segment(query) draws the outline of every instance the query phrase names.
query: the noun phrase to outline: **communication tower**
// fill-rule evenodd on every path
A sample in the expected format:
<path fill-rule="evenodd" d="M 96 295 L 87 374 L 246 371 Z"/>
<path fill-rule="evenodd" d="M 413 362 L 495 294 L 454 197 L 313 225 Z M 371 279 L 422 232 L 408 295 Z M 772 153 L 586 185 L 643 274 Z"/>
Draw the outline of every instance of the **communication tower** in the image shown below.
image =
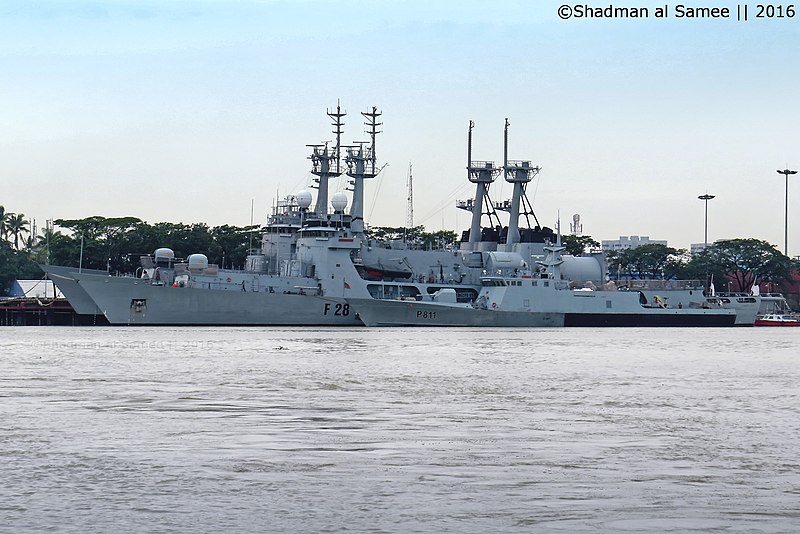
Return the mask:
<path fill-rule="evenodd" d="M 409 162 L 409 166 L 407 182 L 407 202 L 406 225 L 407 228 L 413 228 L 414 224 L 413 201 L 413 185 L 412 168 L 412 164 L 413 163 Z"/>
<path fill-rule="evenodd" d="M 580 215 L 575 213 L 572 218 L 572 222 L 570 225 L 570 230 L 571 234 L 578 236 L 582 234 L 583 230 Z"/>

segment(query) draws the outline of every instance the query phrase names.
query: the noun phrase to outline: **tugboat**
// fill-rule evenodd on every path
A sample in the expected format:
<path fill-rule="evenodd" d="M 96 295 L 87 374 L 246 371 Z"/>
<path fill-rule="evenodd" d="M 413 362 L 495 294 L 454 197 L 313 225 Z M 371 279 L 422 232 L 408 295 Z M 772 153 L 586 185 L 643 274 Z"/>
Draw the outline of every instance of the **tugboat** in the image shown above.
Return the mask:
<path fill-rule="evenodd" d="M 755 322 L 755 326 L 779 326 L 783 327 L 787 326 L 791 327 L 794 326 L 800 326 L 800 317 L 795 315 L 773 314 L 765 314 L 757 318 Z"/>

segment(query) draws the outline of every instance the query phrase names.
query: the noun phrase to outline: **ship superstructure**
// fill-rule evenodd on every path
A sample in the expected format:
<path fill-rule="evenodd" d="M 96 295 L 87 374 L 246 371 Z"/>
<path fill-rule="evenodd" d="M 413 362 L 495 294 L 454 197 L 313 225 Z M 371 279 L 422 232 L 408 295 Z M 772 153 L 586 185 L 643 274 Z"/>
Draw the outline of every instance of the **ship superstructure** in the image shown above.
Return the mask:
<path fill-rule="evenodd" d="M 525 193 L 528 185 L 542 170 L 527 160 L 508 160 L 509 121 L 505 120 L 503 166 L 498 168 L 492 161 L 472 161 L 472 120 L 469 124 L 467 177 L 475 186 L 475 197 L 457 206 L 472 213 L 470 228 L 464 233 L 460 246 L 429 250 L 404 241 L 386 242 L 369 237 L 364 219 L 364 184 L 380 175 L 375 142 L 381 131 L 380 113 L 375 106 L 363 114 L 369 139 L 344 146 L 342 140 L 345 113 L 338 104 L 334 111 L 328 111 L 336 141 L 311 146 L 311 171 L 318 198 L 306 189 L 276 202 L 262 232 L 260 248 L 252 251 L 242 269 L 221 269 L 199 251 L 181 260 L 166 246 L 143 258 L 139 276 L 111 276 L 107 272 L 43 265 L 79 313 L 102 314 L 114 325 L 363 325 L 349 304 L 355 300 L 447 303 L 469 315 L 490 276 L 520 277 L 538 272 L 543 262 L 552 261 L 552 248 L 559 240 L 555 231 L 540 224 Z M 569 256 L 560 249 L 558 256 L 558 280 L 582 286 L 605 284 L 606 272 L 602 256 Z M 540 316 L 528 314 L 518 325 L 535 326 L 557 326 L 564 323 L 564 310 L 548 309 Z M 500 174 L 513 186 L 512 200 L 494 204 L 489 196 L 490 186 Z M 350 200 L 345 190 L 330 194 L 330 180 L 344 174 L 348 177 Z M 509 222 L 503 227 L 497 212 L 508 212 Z M 486 215 L 490 225 L 481 225 Z"/>

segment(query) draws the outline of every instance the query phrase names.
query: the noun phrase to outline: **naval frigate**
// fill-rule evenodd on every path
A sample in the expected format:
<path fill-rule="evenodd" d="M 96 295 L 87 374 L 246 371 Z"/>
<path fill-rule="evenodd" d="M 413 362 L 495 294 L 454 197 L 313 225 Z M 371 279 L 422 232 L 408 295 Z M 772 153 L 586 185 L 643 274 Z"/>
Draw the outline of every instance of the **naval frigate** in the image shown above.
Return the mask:
<path fill-rule="evenodd" d="M 379 132 L 381 113 L 375 108 L 363 113 L 370 140 L 344 147 L 341 140 L 344 113 L 339 106 L 328 113 L 334 127 L 335 144 L 309 145 L 317 195 L 316 204 L 312 207 L 313 195 L 307 190 L 277 202 L 263 231 L 260 249 L 249 256 L 243 270 L 221 269 L 200 252 L 177 259 L 172 249 L 162 246 L 153 255 L 141 257 L 142 269 L 133 276 L 111 276 L 109 272 L 65 266 L 41 266 L 61 289 L 78 314 L 103 314 L 112 325 L 363 325 L 345 298 L 407 298 L 434 294 L 443 289 L 452 289 L 459 303 L 471 303 L 477 296 L 484 267 L 480 250 L 497 243 L 498 228 L 472 228 L 465 249 L 445 248 L 429 250 L 398 242 L 385 243 L 366 237 L 364 218 L 364 182 L 379 175 L 376 153 L 376 137 Z M 527 247 L 541 247 L 552 235 L 550 228 L 525 229 Z M 328 181 L 343 174 L 350 178 L 352 202 L 343 191 L 328 196 Z M 477 180 L 482 198 L 488 200 L 488 185 Z M 484 165 L 475 175 L 480 177 L 495 172 Z M 551 318 L 542 316 L 542 325 L 552 325 Z M 539 172 L 526 161 L 527 173 Z M 480 221 L 481 201 L 476 210 Z"/>
<path fill-rule="evenodd" d="M 312 194 L 306 190 L 276 203 L 263 231 L 260 249 L 249 256 L 243 270 L 226 270 L 210 263 L 201 252 L 180 260 L 168 247 L 158 249 L 152 256 L 143 256 L 140 276 L 110 276 L 108 272 L 61 266 L 42 266 L 80 314 L 103 314 L 112 325 L 341 325 L 374 324 L 372 308 L 385 309 L 397 300 L 414 309 L 414 318 L 422 308 L 433 307 L 427 315 L 423 309 L 418 317 L 430 320 L 442 316 L 441 308 L 447 307 L 448 325 L 515 326 L 564 326 L 574 303 L 533 309 L 479 309 L 479 294 L 484 291 L 488 276 L 500 274 L 517 277 L 545 259 L 557 237 L 553 230 L 541 225 L 526 194 L 526 186 L 541 171 L 528 160 L 508 160 L 508 119 L 505 123 L 503 167 L 498 167 L 491 161 L 472 161 L 472 120 L 469 125 L 467 149 L 467 179 L 475 185 L 475 197 L 456 205 L 472 214 L 470 229 L 464 232 L 458 249 L 423 250 L 402 242 L 381 243 L 366 236 L 364 218 L 364 181 L 378 176 L 375 139 L 381 125 L 376 107 L 362 114 L 371 140 L 343 147 L 341 140 L 344 113 L 339 106 L 329 113 L 336 137 L 335 145 L 310 145 L 312 168 L 318 193 L 314 207 Z M 559 278 L 574 284 L 602 284 L 607 278 L 602 253 L 578 257 L 559 253 Z M 636 295 L 647 307 L 628 310 L 633 315 L 666 316 L 656 310 L 671 294 L 676 302 L 684 296 L 674 289 L 659 295 L 640 290 Z M 492 202 L 488 190 L 500 172 L 513 187 L 512 200 L 499 203 Z M 353 200 L 347 212 L 348 198 L 343 192 L 328 195 L 328 181 L 342 174 L 349 176 Z M 708 301 L 696 306 L 686 297 L 687 310 L 671 313 L 680 317 L 710 314 L 687 311 L 697 307 L 709 308 Z M 509 212 L 509 224 L 503 227 L 496 212 Z M 753 317 L 740 313 L 736 319 L 752 326 Z M 489 227 L 482 226 L 482 216 L 489 216 Z M 630 297 L 618 296 L 621 302 Z"/>

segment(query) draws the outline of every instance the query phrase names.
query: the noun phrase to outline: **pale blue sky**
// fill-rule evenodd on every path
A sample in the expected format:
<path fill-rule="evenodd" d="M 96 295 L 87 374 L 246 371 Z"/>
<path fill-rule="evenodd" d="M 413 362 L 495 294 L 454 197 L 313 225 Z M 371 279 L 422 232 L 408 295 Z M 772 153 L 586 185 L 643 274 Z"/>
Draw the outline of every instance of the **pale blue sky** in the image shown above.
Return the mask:
<path fill-rule="evenodd" d="M 384 112 L 377 154 L 389 166 L 367 189 L 367 216 L 374 225 L 404 225 L 408 162 L 414 165 L 416 222 L 431 228 L 465 229 L 469 218 L 453 206 L 474 193 L 465 181 L 466 129 L 470 118 L 476 122 L 473 158 L 501 160 L 503 118 L 511 120 L 510 159 L 530 159 L 544 170 L 530 190 L 541 222 L 552 226 L 559 212 L 566 226 L 573 213 L 581 213 L 585 232 L 599 240 L 643 234 L 681 248 L 703 240 L 703 203 L 695 198 L 707 191 L 718 196 L 709 205 L 709 238 L 756 237 L 783 246 L 784 180 L 775 169 L 799 166 L 800 15 L 783 20 L 657 20 L 560 20 L 556 12 L 560 2 L 216 1 L 9 1 L 0 3 L 0 172 L 4 184 L 0 205 L 37 219 L 134 215 L 146 220 L 247 225 L 252 198 L 260 223 L 276 196 L 298 191 L 310 184 L 306 145 L 333 138 L 325 111 L 340 99 L 346 111 L 345 141 L 364 139 L 360 112 L 374 105 Z M 800 179 L 790 183 L 790 254 L 800 254 Z M 507 197 L 511 190 L 497 182 L 491 192 L 495 201 Z M 708 2 L 735 10 L 735 2 Z"/>

